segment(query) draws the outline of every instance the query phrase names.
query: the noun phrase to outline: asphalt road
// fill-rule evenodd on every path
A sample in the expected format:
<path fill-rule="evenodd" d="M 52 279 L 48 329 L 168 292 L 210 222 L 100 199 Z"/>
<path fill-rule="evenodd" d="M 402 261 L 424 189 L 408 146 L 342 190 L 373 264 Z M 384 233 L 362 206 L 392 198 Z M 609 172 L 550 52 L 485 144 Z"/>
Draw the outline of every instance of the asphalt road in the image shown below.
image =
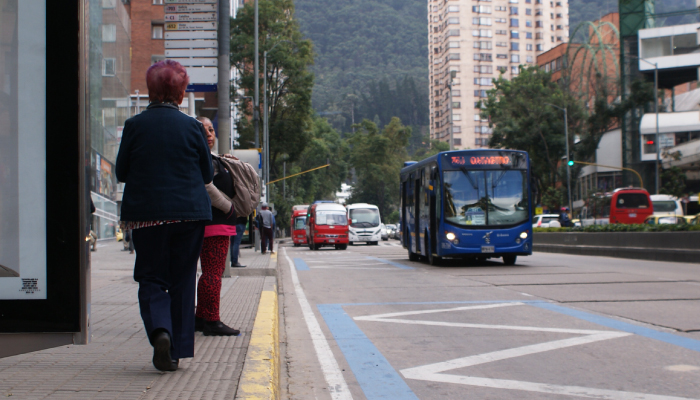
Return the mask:
<path fill-rule="evenodd" d="M 282 372 L 282 399 L 579 399 L 583 398 L 638 400 L 700 399 L 700 264 L 670 263 L 544 253 L 519 258 L 515 266 L 506 267 L 498 260 L 477 263 L 451 262 L 439 267 L 408 261 L 407 252 L 392 239 L 377 246 L 353 246 L 344 251 L 281 247 L 279 253 Z"/>

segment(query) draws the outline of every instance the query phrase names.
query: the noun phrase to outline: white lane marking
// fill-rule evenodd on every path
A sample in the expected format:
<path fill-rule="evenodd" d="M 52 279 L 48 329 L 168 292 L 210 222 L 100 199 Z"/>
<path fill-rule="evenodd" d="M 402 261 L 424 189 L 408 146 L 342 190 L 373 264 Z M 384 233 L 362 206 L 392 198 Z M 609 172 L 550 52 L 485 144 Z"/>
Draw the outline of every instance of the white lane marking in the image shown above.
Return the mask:
<path fill-rule="evenodd" d="M 311 269 L 337 269 L 358 270 L 385 270 L 400 271 L 396 268 L 392 268 L 374 267 L 368 268 L 360 267 L 338 266 L 329 266 L 325 267 L 321 266 L 313 267 L 308 267 Z"/>
<path fill-rule="evenodd" d="M 374 320 L 399 316 L 416 315 L 425 314 L 467 310 L 484 309 L 498 308 L 503 307 L 523 305 L 523 303 L 519 303 L 501 303 L 482 305 L 460 307 L 454 308 L 414 311 L 390 313 L 356 317 L 355 320 Z"/>
<path fill-rule="evenodd" d="M 301 286 L 294 263 L 287 254 L 286 248 L 282 248 L 289 266 L 296 294 L 308 329 L 320 364 L 326 381 L 331 392 L 331 399 L 338 400 L 352 399 L 352 396 L 338 364 L 331 350 L 328 342 L 317 320 Z"/>

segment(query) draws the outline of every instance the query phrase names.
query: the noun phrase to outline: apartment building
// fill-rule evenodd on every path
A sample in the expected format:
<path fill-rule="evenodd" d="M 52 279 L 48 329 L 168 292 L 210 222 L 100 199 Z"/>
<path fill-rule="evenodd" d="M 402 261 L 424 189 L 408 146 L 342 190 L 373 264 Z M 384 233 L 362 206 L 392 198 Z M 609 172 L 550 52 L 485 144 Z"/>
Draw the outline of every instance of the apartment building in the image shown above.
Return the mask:
<path fill-rule="evenodd" d="M 428 0 L 430 66 L 430 87 L 431 139 L 449 142 L 452 130 L 455 149 L 487 147 L 491 131 L 486 120 L 480 119 L 480 101 L 485 99 L 487 91 L 493 88 L 493 80 L 501 75 L 508 79 L 518 75 L 520 65 L 535 64 L 537 55 L 569 40 L 568 1 L 531 0 Z"/>

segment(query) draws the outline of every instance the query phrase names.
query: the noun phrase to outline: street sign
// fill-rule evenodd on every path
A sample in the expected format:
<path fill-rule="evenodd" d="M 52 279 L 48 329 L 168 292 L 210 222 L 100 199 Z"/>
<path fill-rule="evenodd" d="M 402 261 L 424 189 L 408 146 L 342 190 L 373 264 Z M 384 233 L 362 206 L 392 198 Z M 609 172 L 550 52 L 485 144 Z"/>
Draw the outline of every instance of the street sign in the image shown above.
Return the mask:
<path fill-rule="evenodd" d="M 165 5 L 165 13 L 175 13 L 198 12 L 216 12 L 216 4 L 185 4 L 181 5 Z"/>
<path fill-rule="evenodd" d="M 209 48 L 218 49 L 218 44 L 217 40 L 165 40 L 165 49 L 185 48 L 189 49 L 200 48 Z"/>
<path fill-rule="evenodd" d="M 165 24 L 165 29 L 168 31 L 180 31 L 203 30 L 216 30 L 218 26 L 218 22 L 186 22 L 188 23 L 180 22 L 169 22 Z"/>
<path fill-rule="evenodd" d="M 218 83 L 218 69 L 215 67 L 192 67 L 188 68 L 186 67 L 187 74 L 193 84 L 214 84 Z"/>
<path fill-rule="evenodd" d="M 167 58 L 177 62 L 186 67 L 214 67 L 218 66 L 218 59 L 214 58 Z"/>
<path fill-rule="evenodd" d="M 183 14 L 165 14 L 164 19 L 166 21 L 182 21 L 186 22 L 201 21 L 217 21 L 217 13 L 185 13 Z"/>
<path fill-rule="evenodd" d="M 216 84 L 203 85 L 197 84 L 191 84 L 186 87 L 186 92 L 217 92 L 217 89 L 218 85 Z"/>
<path fill-rule="evenodd" d="M 167 58 L 176 57 L 217 57 L 217 49 L 172 49 L 170 50 L 165 50 L 165 55 Z"/>
<path fill-rule="evenodd" d="M 541 207 L 536 207 L 535 212 L 536 215 L 540 215 L 543 214 L 543 208 Z"/>
<path fill-rule="evenodd" d="M 166 42 L 169 40 L 178 40 L 201 39 L 218 39 L 217 31 L 166 31 L 164 35 Z"/>

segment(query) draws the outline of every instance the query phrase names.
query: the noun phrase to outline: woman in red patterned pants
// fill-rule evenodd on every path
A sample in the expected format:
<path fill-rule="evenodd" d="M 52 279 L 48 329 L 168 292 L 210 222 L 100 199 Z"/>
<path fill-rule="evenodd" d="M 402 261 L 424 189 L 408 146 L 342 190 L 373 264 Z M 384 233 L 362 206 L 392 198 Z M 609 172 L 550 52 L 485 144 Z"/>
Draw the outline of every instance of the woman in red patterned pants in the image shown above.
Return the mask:
<path fill-rule="evenodd" d="M 229 238 L 236 235 L 236 216 L 230 199 L 234 196 L 233 179 L 229 172 L 216 154 L 212 154 L 212 161 L 214 172 L 213 183 L 206 186 L 212 203 L 212 220 L 206 224 L 203 243 L 200 257 L 202 273 L 197 286 L 197 303 L 195 319 L 195 330 L 203 332 L 205 336 L 226 336 L 239 335 L 239 331 L 229 327 L 220 320 L 219 306 L 220 302 L 221 280 L 229 247 Z M 208 145 L 212 150 L 216 140 L 214 128 L 209 118 L 199 118 L 206 132 Z"/>

